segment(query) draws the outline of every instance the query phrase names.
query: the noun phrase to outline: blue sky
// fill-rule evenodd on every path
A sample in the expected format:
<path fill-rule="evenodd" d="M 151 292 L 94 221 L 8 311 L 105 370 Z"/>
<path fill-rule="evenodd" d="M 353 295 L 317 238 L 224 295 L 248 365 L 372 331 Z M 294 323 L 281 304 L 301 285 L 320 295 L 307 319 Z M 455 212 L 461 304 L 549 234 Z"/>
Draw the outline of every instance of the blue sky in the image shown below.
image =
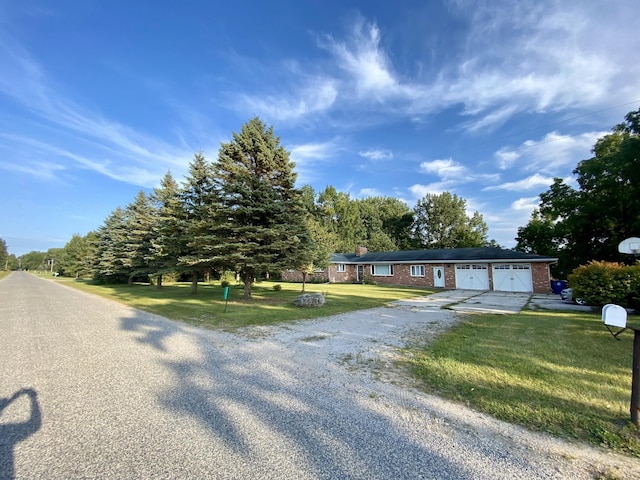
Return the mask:
<path fill-rule="evenodd" d="M 469 212 L 480 211 L 489 227 L 489 236 L 508 248 L 514 246 L 517 228 L 526 224 L 539 196 L 557 176 L 573 182 L 572 171 L 580 160 L 589 158 L 593 142 L 640 105 L 640 36 L 637 32 L 639 0 L 599 1 L 377 1 L 273 1 L 55 0 L 0 0 L 0 235 L 14 254 L 63 246 L 75 232 L 83 235 L 99 226 L 111 211 L 132 201 L 139 189 L 152 189 L 169 169 L 181 181 L 195 152 L 202 150 L 208 159 L 216 159 L 219 145 L 256 114 L 273 127 L 297 164 L 298 184 L 311 184 L 318 191 L 330 184 L 356 198 L 374 195 L 394 196 L 412 205 L 425 194 L 449 191 L 467 200 Z"/>

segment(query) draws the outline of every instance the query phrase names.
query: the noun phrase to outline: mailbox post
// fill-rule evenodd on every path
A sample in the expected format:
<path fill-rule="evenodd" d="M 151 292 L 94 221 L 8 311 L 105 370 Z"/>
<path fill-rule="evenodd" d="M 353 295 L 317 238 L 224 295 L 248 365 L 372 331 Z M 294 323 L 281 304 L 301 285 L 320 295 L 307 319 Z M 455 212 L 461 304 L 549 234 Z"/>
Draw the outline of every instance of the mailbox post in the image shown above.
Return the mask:
<path fill-rule="evenodd" d="M 630 407 L 631 421 L 636 426 L 640 426 L 639 416 L 640 408 L 640 330 L 634 328 L 633 359 L 631 403 Z"/>
<path fill-rule="evenodd" d="M 631 419 L 634 425 L 640 426 L 639 418 L 640 406 L 640 329 L 636 328 L 631 328 L 634 332 L 633 355 L 632 378 L 631 407 Z M 620 253 L 633 255 L 636 259 L 640 254 L 640 238 L 636 237 L 630 237 L 620 242 L 617 249 Z M 621 307 L 615 306 L 624 311 L 624 324 L 620 333 L 626 328 L 626 311 Z M 603 320 L 608 326 L 605 316 L 605 310 L 607 306 L 603 308 Z M 623 315 L 618 311 L 617 316 Z M 614 338 L 618 335 L 614 333 Z"/>
<path fill-rule="evenodd" d="M 623 307 L 613 304 L 606 304 L 602 310 L 602 321 L 616 339 L 620 333 L 628 329 L 634 330 L 633 356 L 632 367 L 632 385 L 631 390 L 630 413 L 631 420 L 634 425 L 640 426 L 640 421 L 639 417 L 640 409 L 640 329 L 631 327 L 627 327 L 627 312 Z M 614 333 L 611 327 L 622 329 Z"/>

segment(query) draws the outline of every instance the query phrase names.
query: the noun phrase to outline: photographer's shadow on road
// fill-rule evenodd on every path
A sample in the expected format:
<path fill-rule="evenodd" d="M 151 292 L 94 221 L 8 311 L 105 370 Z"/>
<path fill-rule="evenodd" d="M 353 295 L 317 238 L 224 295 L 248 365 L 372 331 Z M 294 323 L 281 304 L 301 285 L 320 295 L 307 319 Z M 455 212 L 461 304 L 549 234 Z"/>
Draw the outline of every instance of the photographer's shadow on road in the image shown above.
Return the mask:
<path fill-rule="evenodd" d="M 14 462 L 14 449 L 16 444 L 24 440 L 39 430 L 41 423 L 41 413 L 36 391 L 30 388 L 25 388 L 18 391 L 8 398 L 0 398 L 0 480 L 8 479 L 13 480 L 15 475 Z M 29 417 L 26 421 L 12 422 L 5 422 L 2 418 L 2 412 L 23 396 L 28 398 L 30 402 L 29 412 Z"/>

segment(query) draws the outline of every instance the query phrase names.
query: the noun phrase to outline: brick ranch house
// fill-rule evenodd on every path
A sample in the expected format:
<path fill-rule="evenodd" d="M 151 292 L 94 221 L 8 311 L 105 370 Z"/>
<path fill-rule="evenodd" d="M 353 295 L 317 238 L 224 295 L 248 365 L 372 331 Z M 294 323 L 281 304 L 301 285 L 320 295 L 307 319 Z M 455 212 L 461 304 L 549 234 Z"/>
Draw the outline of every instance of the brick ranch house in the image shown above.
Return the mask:
<path fill-rule="evenodd" d="M 551 292 L 549 265 L 558 261 L 554 258 L 491 247 L 379 252 L 368 252 L 365 247 L 357 247 L 355 254 L 333 254 L 328 269 L 319 270 L 308 276 L 307 281 L 327 281 L 333 283 L 347 283 L 360 282 L 369 276 L 379 284 L 404 285 L 437 288 L 546 293 Z M 289 270 L 282 273 L 282 279 L 288 281 L 302 281 L 302 272 Z"/>

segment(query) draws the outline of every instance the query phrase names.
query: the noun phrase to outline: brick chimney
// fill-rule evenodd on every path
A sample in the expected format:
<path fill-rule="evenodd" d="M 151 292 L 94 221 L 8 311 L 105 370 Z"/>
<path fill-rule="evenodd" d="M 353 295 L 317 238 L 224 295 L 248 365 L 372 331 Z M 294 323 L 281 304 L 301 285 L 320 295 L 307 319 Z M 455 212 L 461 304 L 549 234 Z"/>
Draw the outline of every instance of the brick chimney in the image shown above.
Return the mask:
<path fill-rule="evenodd" d="M 362 246 L 358 246 L 355 251 L 355 255 L 358 257 L 365 255 L 367 252 L 368 251 L 366 247 Z"/>

